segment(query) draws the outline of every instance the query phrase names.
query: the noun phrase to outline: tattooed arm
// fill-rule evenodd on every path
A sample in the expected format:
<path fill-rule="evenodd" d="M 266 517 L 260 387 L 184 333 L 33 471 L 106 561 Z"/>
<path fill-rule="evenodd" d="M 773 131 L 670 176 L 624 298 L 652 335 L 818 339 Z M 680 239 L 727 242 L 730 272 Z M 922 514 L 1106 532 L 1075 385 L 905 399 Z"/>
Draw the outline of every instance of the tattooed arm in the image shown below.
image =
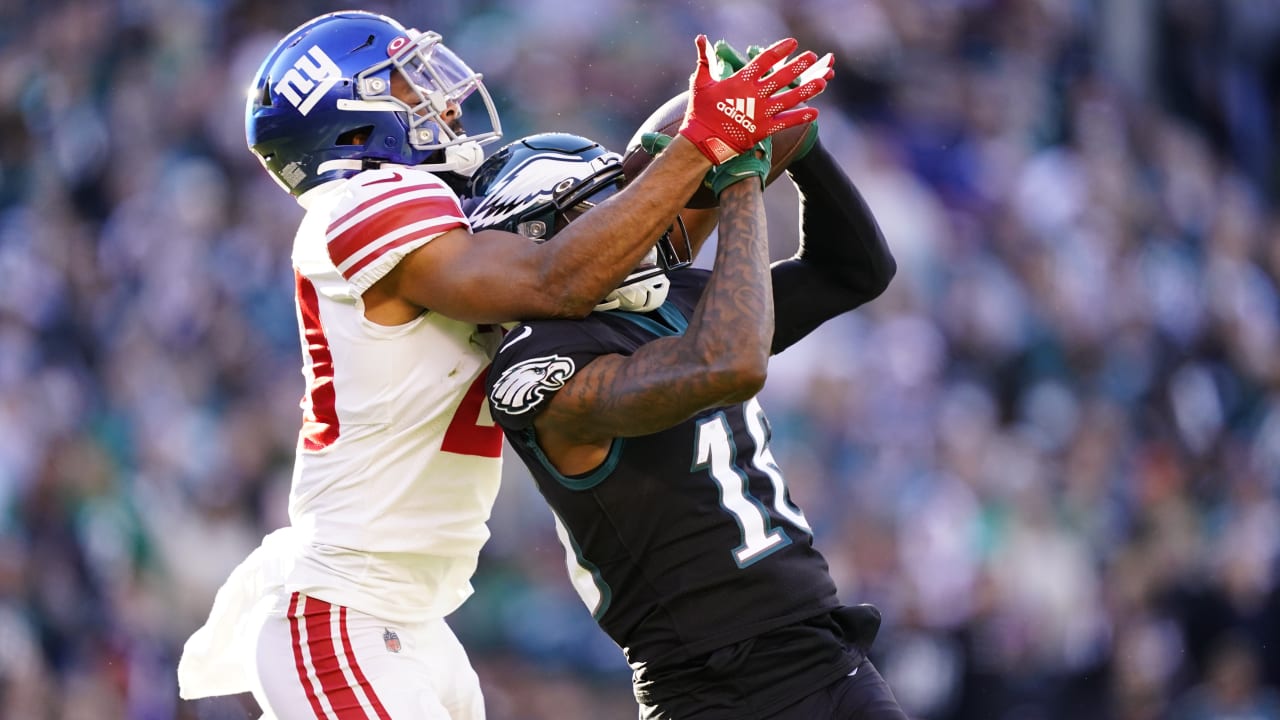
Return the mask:
<path fill-rule="evenodd" d="M 745 401 L 758 393 L 765 383 L 773 329 L 773 307 L 765 219 L 760 183 L 754 179 L 727 187 L 720 193 L 720 232 L 713 272 L 683 336 L 657 338 L 629 356 L 614 354 L 599 357 L 576 373 L 533 421 L 541 448 L 554 466 L 565 475 L 586 472 L 602 463 L 614 438 L 644 435 L 667 429 L 706 408 Z"/>

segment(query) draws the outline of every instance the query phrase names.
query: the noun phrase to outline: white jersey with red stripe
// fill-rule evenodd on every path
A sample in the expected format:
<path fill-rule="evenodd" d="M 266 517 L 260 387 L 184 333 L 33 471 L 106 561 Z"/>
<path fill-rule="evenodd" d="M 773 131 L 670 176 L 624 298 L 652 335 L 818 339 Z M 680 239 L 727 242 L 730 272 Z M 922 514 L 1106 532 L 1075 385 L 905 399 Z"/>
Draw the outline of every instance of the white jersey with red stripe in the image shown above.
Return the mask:
<path fill-rule="evenodd" d="M 391 620 L 412 622 L 441 617 L 456 609 L 471 592 L 469 580 L 488 534 L 486 524 L 499 485 L 502 435 L 490 417 L 483 391 L 483 374 L 499 339 L 499 328 L 456 321 L 428 311 L 405 325 L 380 326 L 366 319 L 361 295 L 409 253 L 450 229 L 469 227 L 455 193 L 435 174 L 404 167 L 384 167 L 315 188 L 300 199 L 307 211 L 295 239 L 293 253 L 306 392 L 289 505 L 290 520 L 299 537 L 296 561 L 286 580 L 286 589 Z"/>
<path fill-rule="evenodd" d="M 188 699 L 253 691 L 260 703 L 283 704 L 274 717 L 427 718 L 448 710 L 449 717 L 483 718 L 478 685 L 461 649 L 442 620 L 467 598 L 500 479 L 502 434 L 489 415 L 482 380 L 500 338 L 500 329 L 456 321 L 428 311 L 402 326 L 384 327 L 365 318 L 362 295 L 409 253 L 452 229 L 469 227 L 456 195 L 438 176 L 405 167 L 384 167 L 317 187 L 299 198 L 307 212 L 295 238 L 293 258 L 306 389 L 289 504 L 291 525 L 269 534 L 218 590 L 207 622 L 187 640 L 178 668 L 179 696 Z M 384 633 L 404 639 L 418 665 L 401 662 L 400 645 L 384 643 Z M 404 681 L 402 677 L 428 671 L 434 687 Z M 279 599 L 292 597 L 299 605 L 285 614 Z M 333 703 L 360 706 L 349 715 Z"/>

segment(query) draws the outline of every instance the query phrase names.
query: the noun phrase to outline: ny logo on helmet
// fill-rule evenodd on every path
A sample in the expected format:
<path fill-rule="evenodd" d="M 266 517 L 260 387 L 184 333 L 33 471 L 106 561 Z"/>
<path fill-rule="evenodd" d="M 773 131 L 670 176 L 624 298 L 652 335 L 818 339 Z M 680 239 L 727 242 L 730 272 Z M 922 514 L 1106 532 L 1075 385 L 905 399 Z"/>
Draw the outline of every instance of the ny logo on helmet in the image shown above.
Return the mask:
<path fill-rule="evenodd" d="M 276 91 L 283 96 L 305 116 L 315 105 L 341 78 L 341 72 L 336 63 L 329 58 L 319 46 L 314 46 L 298 60 L 290 70 L 286 72 L 277 84 Z"/>

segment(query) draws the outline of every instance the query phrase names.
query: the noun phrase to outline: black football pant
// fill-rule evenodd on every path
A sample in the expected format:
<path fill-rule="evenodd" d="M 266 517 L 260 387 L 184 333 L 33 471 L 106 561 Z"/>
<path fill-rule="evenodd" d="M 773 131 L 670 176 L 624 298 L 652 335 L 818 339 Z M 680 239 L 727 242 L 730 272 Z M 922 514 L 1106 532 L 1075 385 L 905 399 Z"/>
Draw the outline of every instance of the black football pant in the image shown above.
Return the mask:
<path fill-rule="evenodd" d="M 840 679 L 770 716 L 769 720 L 908 720 L 889 687 L 870 660 L 864 660 L 852 675 Z"/>

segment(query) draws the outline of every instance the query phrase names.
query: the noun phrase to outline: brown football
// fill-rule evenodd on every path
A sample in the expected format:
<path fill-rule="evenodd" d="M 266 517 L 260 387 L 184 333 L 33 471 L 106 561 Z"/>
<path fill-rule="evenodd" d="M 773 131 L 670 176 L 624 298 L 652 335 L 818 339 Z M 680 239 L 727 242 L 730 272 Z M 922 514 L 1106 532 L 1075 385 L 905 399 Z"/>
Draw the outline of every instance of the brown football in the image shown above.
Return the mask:
<path fill-rule="evenodd" d="M 640 135 L 649 132 L 660 132 L 674 137 L 682 122 L 687 103 L 688 91 L 684 91 L 668 100 L 653 112 L 637 129 L 628 143 L 623 160 L 623 175 L 628 180 L 634 179 L 651 161 L 654 157 L 640 147 Z M 772 168 L 765 184 L 770 183 L 787 168 L 805 137 L 809 124 L 803 124 L 780 131 L 772 136 Z M 708 187 L 701 186 L 685 205 L 690 208 L 704 208 L 715 207 L 717 199 Z"/>

